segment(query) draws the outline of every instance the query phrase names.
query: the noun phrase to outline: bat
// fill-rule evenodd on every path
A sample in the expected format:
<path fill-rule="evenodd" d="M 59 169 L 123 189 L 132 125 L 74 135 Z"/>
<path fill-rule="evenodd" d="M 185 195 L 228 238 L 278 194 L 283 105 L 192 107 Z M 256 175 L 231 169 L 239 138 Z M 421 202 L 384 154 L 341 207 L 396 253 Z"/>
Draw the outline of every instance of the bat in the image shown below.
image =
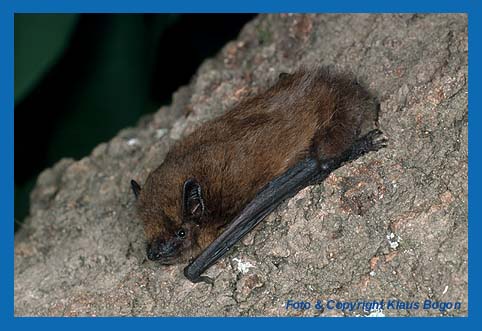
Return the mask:
<path fill-rule="evenodd" d="M 256 95 L 240 102 L 224 114 L 197 127 L 191 134 L 180 140 L 171 148 L 162 164 L 149 174 L 142 188 L 135 180 L 131 180 L 131 187 L 136 198 L 137 212 L 143 223 L 147 244 L 146 252 L 148 259 L 167 265 L 190 262 L 183 274 L 192 282 L 213 281 L 201 273 L 210 267 L 282 202 L 308 185 L 321 182 L 335 169 L 371 151 L 375 151 L 386 146 L 386 141 L 380 130 L 376 129 L 379 105 L 375 97 L 353 77 L 335 72 L 328 68 L 322 67 L 311 70 L 303 69 L 291 74 L 281 74 L 275 84 Z"/>

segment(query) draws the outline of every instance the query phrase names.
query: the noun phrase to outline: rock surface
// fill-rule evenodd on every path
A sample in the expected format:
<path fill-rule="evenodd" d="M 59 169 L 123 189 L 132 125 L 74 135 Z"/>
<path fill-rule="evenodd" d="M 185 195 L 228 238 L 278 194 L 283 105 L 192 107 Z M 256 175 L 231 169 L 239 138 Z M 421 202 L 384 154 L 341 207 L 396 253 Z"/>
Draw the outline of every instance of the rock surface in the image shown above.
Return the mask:
<path fill-rule="evenodd" d="M 341 301 L 395 299 L 405 302 L 429 300 L 462 303 L 460 310 L 392 309 L 387 307 L 370 315 L 468 315 L 468 223 L 467 198 L 468 194 L 467 15 L 262 15 L 250 22 L 235 41 L 228 43 L 217 57 L 203 64 L 189 86 L 182 88 L 174 95 L 173 104 L 142 120 L 137 127 L 123 130 L 109 142 L 98 145 L 89 156 L 77 161 L 65 159 L 41 174 L 32 195 L 30 217 L 15 237 L 15 315 L 236 315 L 319 315 L 324 316 L 369 315 L 365 310 L 285 310 L 287 300 L 315 302 L 330 299 Z M 280 72 L 290 72 L 301 66 L 310 67 L 318 65 L 335 65 L 338 70 L 355 72 L 381 100 L 380 127 L 389 139 L 389 148 L 365 156 L 337 170 L 321 185 L 307 187 L 290 200 L 284 203 L 227 256 L 207 272 L 216 279 L 214 285 L 192 284 L 182 276 L 182 266 L 162 267 L 146 260 L 142 227 L 135 215 L 134 200 L 128 183 L 131 178 L 144 182 L 148 173 L 160 163 L 173 142 L 191 131 L 198 124 L 223 112 L 239 100 L 274 82 Z"/>

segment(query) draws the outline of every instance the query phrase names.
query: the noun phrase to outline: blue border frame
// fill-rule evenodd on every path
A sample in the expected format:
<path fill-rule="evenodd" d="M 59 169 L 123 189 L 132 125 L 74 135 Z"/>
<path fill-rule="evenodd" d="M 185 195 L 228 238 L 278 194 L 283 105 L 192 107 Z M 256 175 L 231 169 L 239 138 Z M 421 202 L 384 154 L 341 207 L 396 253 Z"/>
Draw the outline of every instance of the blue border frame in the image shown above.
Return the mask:
<path fill-rule="evenodd" d="M 480 285 L 478 281 L 479 268 L 478 261 L 472 257 L 480 254 L 480 242 L 476 237 L 481 228 L 478 220 L 480 213 L 475 204 L 480 193 L 478 172 L 473 171 L 481 166 L 480 158 L 473 145 L 480 139 L 481 133 L 473 128 L 480 126 L 481 86 L 481 40 L 480 35 L 482 23 L 481 7 L 477 0 L 467 0 L 451 1 L 446 0 L 432 1 L 411 0 L 395 2 L 375 0 L 318 2 L 306 0 L 289 1 L 285 0 L 243 0 L 236 3 L 218 0 L 180 0 L 168 2 L 143 0 L 0 0 L 0 143 L 1 147 L 0 176 L 0 212 L 2 217 L 0 233 L 0 324 L 22 329 L 43 327 L 64 328 L 104 327 L 113 322 L 117 328 L 128 329 L 140 323 L 146 327 L 154 327 L 153 323 L 165 323 L 160 327 L 171 327 L 191 326 L 197 329 L 213 327 L 212 323 L 220 323 L 222 327 L 238 327 L 261 326 L 277 328 L 308 327 L 337 323 L 341 323 L 345 326 L 368 327 L 376 320 L 379 327 L 380 323 L 389 328 L 404 328 L 415 323 L 433 323 L 442 328 L 465 328 L 480 321 Z M 14 159 L 14 121 L 13 19 L 14 13 L 78 13 L 166 12 L 356 12 L 464 12 L 469 14 L 469 106 L 470 119 L 469 140 L 469 147 L 473 152 L 469 154 L 469 240 L 470 280 L 470 306 L 468 318 L 431 318 L 418 318 L 398 319 L 396 323 L 390 319 L 314 319 L 274 318 L 240 319 L 218 318 L 198 319 L 190 318 L 180 319 L 168 318 L 161 320 L 150 318 L 145 319 L 85 318 L 80 319 L 14 318 L 13 297 L 14 293 L 13 252 L 14 243 L 13 239 Z"/>

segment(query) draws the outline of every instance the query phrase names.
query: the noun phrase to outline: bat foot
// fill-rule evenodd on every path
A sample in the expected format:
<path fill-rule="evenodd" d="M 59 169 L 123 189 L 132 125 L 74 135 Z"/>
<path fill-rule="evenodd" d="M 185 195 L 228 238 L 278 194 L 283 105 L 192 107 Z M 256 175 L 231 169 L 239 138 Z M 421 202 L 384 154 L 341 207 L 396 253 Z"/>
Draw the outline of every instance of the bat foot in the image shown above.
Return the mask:
<path fill-rule="evenodd" d="M 368 148 L 367 152 L 370 151 L 377 151 L 383 148 L 387 147 L 388 139 L 384 136 L 382 131 L 378 129 L 375 129 L 371 131 L 365 136 L 367 140 L 367 148 Z"/>
<path fill-rule="evenodd" d="M 378 129 L 374 129 L 356 141 L 352 149 L 351 155 L 349 159 L 353 160 L 366 153 L 379 150 L 386 147 L 388 142 L 387 138 L 383 134 L 383 132 Z"/>
<path fill-rule="evenodd" d="M 329 174 L 331 172 L 339 167 L 343 164 L 352 161 L 369 152 L 377 151 L 387 146 L 387 139 L 379 129 L 374 129 L 363 136 L 356 141 L 349 150 L 348 150 L 339 158 L 320 160 L 322 161 L 316 160 L 319 171 L 310 181 L 310 185 L 316 184 L 320 184 Z"/>

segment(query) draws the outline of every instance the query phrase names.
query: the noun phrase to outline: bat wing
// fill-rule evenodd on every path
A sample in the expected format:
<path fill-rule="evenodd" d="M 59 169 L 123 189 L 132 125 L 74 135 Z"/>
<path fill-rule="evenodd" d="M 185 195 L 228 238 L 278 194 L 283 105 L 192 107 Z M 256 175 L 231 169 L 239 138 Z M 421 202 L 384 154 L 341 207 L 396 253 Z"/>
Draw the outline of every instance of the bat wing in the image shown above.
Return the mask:
<path fill-rule="evenodd" d="M 318 161 L 312 158 L 308 158 L 300 162 L 266 185 L 256 196 L 211 244 L 194 260 L 184 269 L 184 276 L 194 283 L 202 281 L 212 283 L 210 278 L 201 274 L 210 267 L 267 216 L 271 212 L 286 199 L 294 196 L 297 192 L 311 183 L 321 181 L 327 177 L 331 172 L 347 162 L 353 160 L 370 151 L 375 151 L 385 146 L 386 139 L 382 138 L 380 130 L 373 130 L 361 138 L 349 149 L 336 158 Z"/>

